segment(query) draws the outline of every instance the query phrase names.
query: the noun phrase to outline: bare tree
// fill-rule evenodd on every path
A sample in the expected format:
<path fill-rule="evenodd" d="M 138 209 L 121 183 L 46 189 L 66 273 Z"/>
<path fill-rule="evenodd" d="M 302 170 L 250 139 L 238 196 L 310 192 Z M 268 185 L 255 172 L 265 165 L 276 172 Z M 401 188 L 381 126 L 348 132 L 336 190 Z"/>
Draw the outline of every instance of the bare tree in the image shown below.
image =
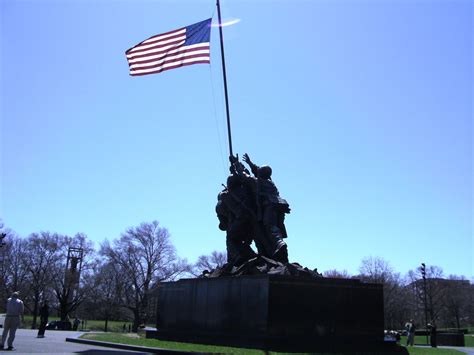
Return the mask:
<path fill-rule="evenodd" d="M 64 236 L 61 241 L 60 250 L 58 261 L 54 265 L 54 271 L 53 286 L 58 306 L 59 315 L 62 320 L 66 320 L 79 306 L 84 300 L 89 290 L 84 280 L 92 276 L 93 271 L 91 268 L 91 264 L 95 252 L 91 241 L 89 241 L 86 235 L 82 233 L 77 233 L 74 237 Z M 82 267 L 79 275 L 79 269 L 76 277 L 70 277 L 70 270 L 66 270 L 67 266 L 67 254 L 70 247 L 82 249 Z"/>
<path fill-rule="evenodd" d="M 384 299 L 384 305 L 385 327 L 389 329 L 396 329 L 401 327 L 409 311 L 407 304 L 407 293 L 404 289 L 403 281 L 398 273 L 395 273 L 389 262 L 380 257 L 367 257 L 363 259 L 359 268 L 360 273 L 359 278 L 363 281 L 383 284 L 384 291 L 383 295 Z"/>
<path fill-rule="evenodd" d="M 147 313 L 149 297 L 149 292 L 153 285 L 161 281 L 175 279 L 185 272 L 190 272 L 190 266 L 184 261 L 179 259 L 171 242 L 167 229 L 160 227 L 157 221 L 149 223 L 143 223 L 136 227 L 132 227 L 126 230 L 119 239 L 114 241 L 112 245 L 107 241 L 102 244 L 101 254 L 107 258 L 109 263 L 114 266 L 114 271 L 120 275 L 120 279 L 123 284 L 120 291 L 120 305 L 131 310 L 134 316 L 133 330 L 137 331 L 139 325 L 147 323 L 149 315 Z"/>
<path fill-rule="evenodd" d="M 25 242 L 25 248 L 28 258 L 26 264 L 26 271 L 28 272 L 30 285 L 30 295 L 25 300 L 25 306 L 33 315 L 32 329 L 36 328 L 36 322 L 41 298 L 52 288 L 52 284 L 55 274 L 55 268 L 61 255 L 60 251 L 62 242 L 64 237 L 56 233 L 46 232 L 32 233 Z"/>
<path fill-rule="evenodd" d="M 6 300 L 13 291 L 20 291 L 24 299 L 29 294 L 29 276 L 26 268 L 26 264 L 28 260 L 28 255 L 26 242 L 10 230 L 6 230 L 5 245 L 0 250 L 0 278 L 2 282 L 0 284 L 0 297 L 1 307 L 4 307 Z"/>
<path fill-rule="evenodd" d="M 450 275 L 446 281 L 445 297 L 444 302 L 444 315 L 447 326 L 461 328 L 461 326 L 466 326 L 470 325 L 468 321 L 469 308 L 471 285 L 463 276 Z"/>
<path fill-rule="evenodd" d="M 114 315 L 119 314 L 119 307 L 120 301 L 119 296 L 121 292 L 122 283 L 121 282 L 121 275 L 115 272 L 114 264 L 108 263 L 100 263 L 98 260 L 95 265 L 95 271 L 92 277 L 87 280 L 89 284 L 88 302 L 90 315 L 94 317 L 94 319 L 103 319 L 105 322 L 103 331 L 108 332 L 108 322 Z"/>
<path fill-rule="evenodd" d="M 409 287 L 411 290 L 413 297 L 413 312 L 418 315 L 418 319 L 421 324 L 432 319 L 441 320 L 444 306 L 444 302 L 446 295 L 446 283 L 443 274 L 442 268 L 432 265 L 426 268 L 426 280 L 424 282 L 422 278 L 421 266 L 414 270 L 410 270 L 408 273 Z M 425 316 L 425 295 L 426 297 L 426 309 L 427 313 Z M 425 288 L 425 282 L 426 282 L 426 291 Z"/>
<path fill-rule="evenodd" d="M 446 285 L 443 281 L 443 271 L 441 267 L 435 266 L 430 266 L 426 272 L 427 282 L 427 292 L 429 319 L 436 319 L 438 318 L 443 307 L 444 300 L 446 292 Z"/>
<path fill-rule="evenodd" d="M 350 279 L 351 277 L 347 270 L 339 271 L 335 269 L 331 269 L 324 272 L 323 273 L 324 277 L 331 278 L 337 278 Z"/>
<path fill-rule="evenodd" d="M 7 236 L 7 232 L 3 230 L 4 228 L 4 224 L 1 218 L 0 219 L 0 248 L 2 248 L 5 244 L 3 240 Z"/>
<path fill-rule="evenodd" d="M 468 300 L 468 305 L 466 309 L 466 322 L 471 325 L 474 324 L 474 278 L 472 278 L 470 282 L 470 285 L 467 298 Z"/>
<path fill-rule="evenodd" d="M 371 282 L 383 284 L 391 279 L 393 275 L 393 269 L 389 263 L 389 262 L 380 257 L 374 257 L 370 256 L 362 259 L 359 271 L 363 279 Z"/>
<path fill-rule="evenodd" d="M 198 276 L 202 274 L 205 270 L 210 271 L 222 266 L 226 263 L 227 257 L 225 252 L 219 251 L 214 251 L 209 255 L 201 255 L 198 259 L 193 268 L 193 275 Z"/>

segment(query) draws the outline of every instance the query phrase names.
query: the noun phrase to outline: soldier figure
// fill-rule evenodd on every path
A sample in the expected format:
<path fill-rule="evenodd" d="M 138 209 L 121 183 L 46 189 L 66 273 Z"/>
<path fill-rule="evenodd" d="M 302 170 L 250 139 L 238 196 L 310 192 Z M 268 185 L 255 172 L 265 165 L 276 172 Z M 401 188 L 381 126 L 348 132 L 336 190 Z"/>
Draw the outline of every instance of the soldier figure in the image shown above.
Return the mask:
<path fill-rule="evenodd" d="M 289 205 L 286 200 L 282 199 L 277 188 L 271 179 L 272 169 L 268 166 L 264 166 L 260 167 L 253 163 L 248 155 L 244 154 L 243 159 L 249 166 L 254 176 L 251 175 L 238 160 L 238 157 L 231 157 L 230 159 L 233 166 L 232 170 L 241 178 L 242 184 L 250 193 L 254 202 L 255 208 L 253 216 L 254 228 L 254 237 L 256 245 L 260 254 L 281 262 L 288 262 L 288 257 L 287 246 L 283 239 L 287 237 L 286 229 L 284 223 L 285 214 L 290 212 Z"/>
<path fill-rule="evenodd" d="M 219 229 L 226 231 L 227 262 L 237 266 L 255 256 L 255 254 L 250 246 L 253 238 L 253 231 L 254 209 L 250 194 L 242 184 L 240 178 L 235 175 L 230 175 L 227 180 L 227 186 L 218 196 L 218 202 L 215 209 L 219 219 Z"/>

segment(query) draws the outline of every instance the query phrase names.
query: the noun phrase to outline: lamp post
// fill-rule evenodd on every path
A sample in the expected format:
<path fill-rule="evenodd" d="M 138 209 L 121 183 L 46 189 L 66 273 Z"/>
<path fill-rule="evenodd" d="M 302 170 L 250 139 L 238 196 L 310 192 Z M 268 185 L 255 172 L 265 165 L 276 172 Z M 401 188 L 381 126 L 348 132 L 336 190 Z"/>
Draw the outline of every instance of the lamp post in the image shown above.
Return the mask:
<path fill-rule="evenodd" d="M 425 329 L 426 328 L 428 323 L 427 310 L 427 296 L 426 277 L 426 267 L 425 263 L 421 263 L 421 272 L 423 280 L 424 294 L 424 303 L 425 323 Z M 426 334 L 427 345 L 428 344 L 429 344 L 428 338 L 428 334 Z"/>
<path fill-rule="evenodd" d="M 0 234 L 0 285 L 3 285 L 4 283 L 3 275 L 4 273 L 4 255 L 5 251 L 1 249 L 7 244 L 3 241 L 5 239 L 6 235 L 7 234 L 3 232 L 1 233 Z"/>

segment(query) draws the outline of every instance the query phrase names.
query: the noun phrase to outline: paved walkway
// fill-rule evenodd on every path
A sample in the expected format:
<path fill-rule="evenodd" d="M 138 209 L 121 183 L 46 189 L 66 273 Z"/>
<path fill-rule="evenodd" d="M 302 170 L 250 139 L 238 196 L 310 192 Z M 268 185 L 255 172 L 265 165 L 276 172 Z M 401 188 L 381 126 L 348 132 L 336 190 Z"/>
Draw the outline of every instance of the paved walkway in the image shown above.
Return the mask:
<path fill-rule="evenodd" d="M 67 342 L 65 341 L 66 337 L 78 337 L 84 333 L 82 332 L 66 331 L 46 331 L 45 338 L 37 338 L 37 330 L 23 329 L 19 329 L 16 333 L 16 337 L 13 346 L 17 349 L 13 352 L 4 350 L 0 352 L 1 355 L 6 354 L 13 354 L 17 355 L 22 354 L 73 354 L 96 355 L 110 355 L 114 354 L 133 355 L 145 355 L 147 353 L 113 349 L 103 347 Z M 1 333 L 3 329 L 0 329 L 0 335 Z"/>
<path fill-rule="evenodd" d="M 74 343 L 65 341 L 66 338 L 70 338 L 79 337 L 84 332 L 64 331 L 46 331 L 46 338 L 36 338 L 37 330 L 23 329 L 18 329 L 14 343 L 15 351 L 11 352 L 6 350 L 0 351 L 0 355 L 7 354 L 23 355 L 36 354 L 66 354 L 103 355 L 145 355 L 150 353 L 107 348 L 98 346 Z M 441 346 L 438 348 L 454 349 L 470 355 L 474 355 L 474 348 L 462 347 L 453 347 Z M 415 346 L 423 348 L 427 346 Z M 2 329 L 0 329 L 1 336 Z"/>

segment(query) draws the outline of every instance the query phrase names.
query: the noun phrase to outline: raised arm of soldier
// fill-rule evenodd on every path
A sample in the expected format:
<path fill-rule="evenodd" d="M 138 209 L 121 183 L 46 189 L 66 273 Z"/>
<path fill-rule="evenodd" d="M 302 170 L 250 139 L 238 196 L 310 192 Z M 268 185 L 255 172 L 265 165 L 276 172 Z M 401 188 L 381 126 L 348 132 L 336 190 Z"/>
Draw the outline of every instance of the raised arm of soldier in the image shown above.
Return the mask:
<path fill-rule="evenodd" d="M 251 160 L 248 154 L 246 152 L 243 156 L 243 160 L 248 164 L 251 169 L 252 172 L 255 177 L 257 177 L 258 173 L 258 171 L 259 167 L 251 161 Z"/>
<path fill-rule="evenodd" d="M 242 173 L 247 171 L 244 166 L 239 160 L 238 154 L 235 156 L 232 155 L 228 157 L 231 164 L 230 168 L 230 173 L 233 175 L 242 175 Z"/>

